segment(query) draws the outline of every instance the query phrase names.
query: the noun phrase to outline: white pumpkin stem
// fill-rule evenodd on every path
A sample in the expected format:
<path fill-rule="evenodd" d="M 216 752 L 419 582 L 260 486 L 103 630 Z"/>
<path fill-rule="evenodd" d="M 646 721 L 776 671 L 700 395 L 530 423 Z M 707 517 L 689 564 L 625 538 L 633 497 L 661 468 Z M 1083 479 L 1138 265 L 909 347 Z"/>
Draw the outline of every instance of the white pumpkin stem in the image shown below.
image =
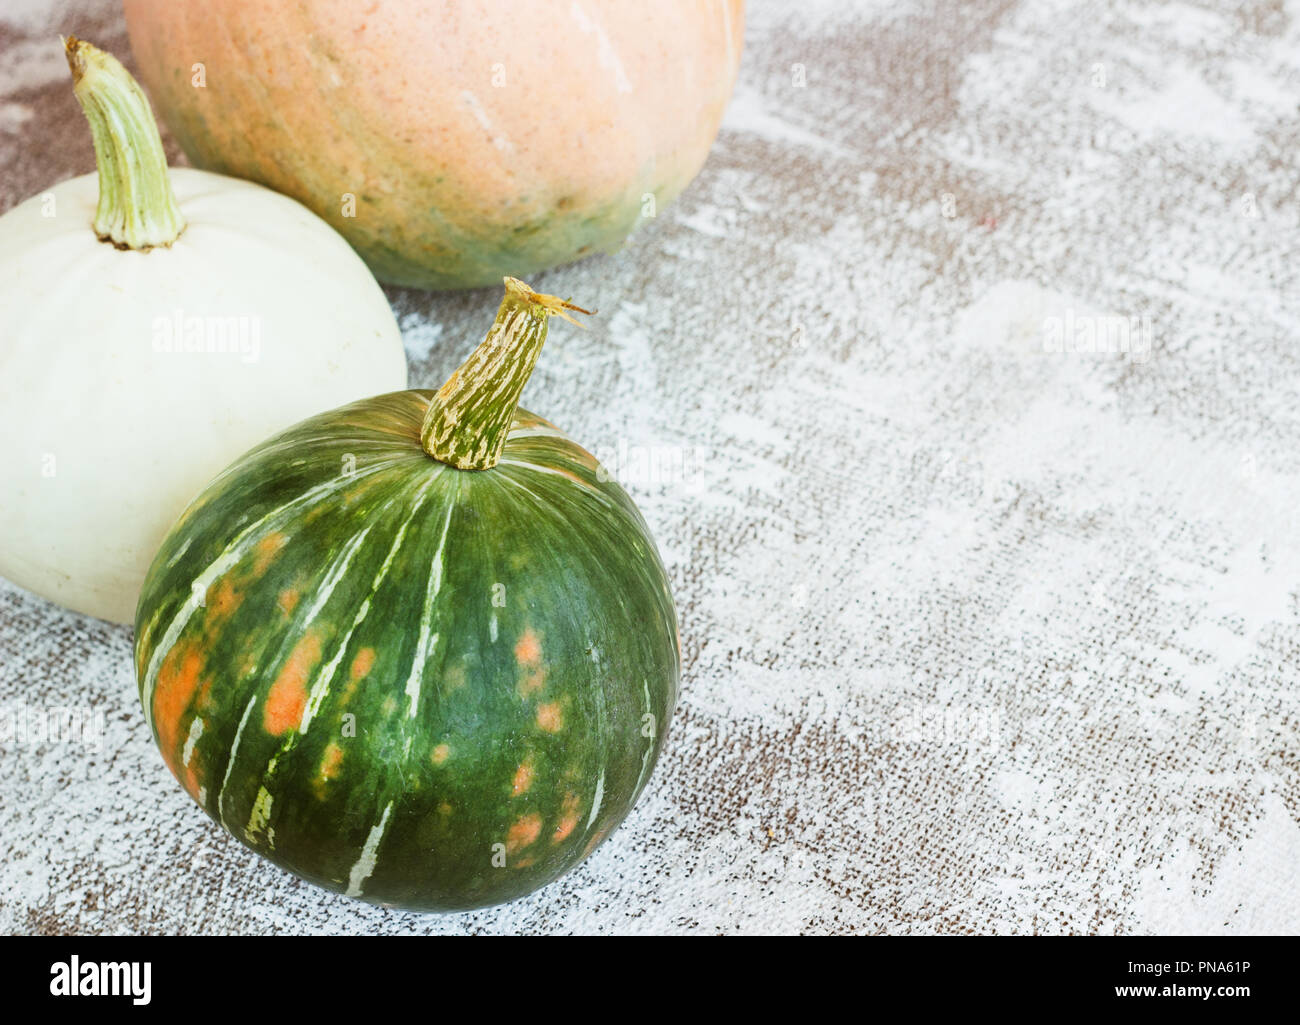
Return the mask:
<path fill-rule="evenodd" d="M 547 335 L 548 318 L 554 314 L 581 326 L 568 312 L 594 313 L 553 296 L 536 293 L 521 280 L 505 277 L 506 294 L 486 338 L 442 386 L 431 401 L 422 426 L 421 444 L 430 457 L 462 470 L 491 469 L 499 460 L 521 393 L 532 372 Z"/>
<path fill-rule="evenodd" d="M 122 249 L 144 250 L 173 243 L 187 225 L 177 205 L 158 128 L 147 98 L 134 78 L 115 57 L 71 35 L 63 41 L 74 82 L 74 93 L 90 123 L 99 177 L 99 200 L 93 227 L 98 237 Z"/>

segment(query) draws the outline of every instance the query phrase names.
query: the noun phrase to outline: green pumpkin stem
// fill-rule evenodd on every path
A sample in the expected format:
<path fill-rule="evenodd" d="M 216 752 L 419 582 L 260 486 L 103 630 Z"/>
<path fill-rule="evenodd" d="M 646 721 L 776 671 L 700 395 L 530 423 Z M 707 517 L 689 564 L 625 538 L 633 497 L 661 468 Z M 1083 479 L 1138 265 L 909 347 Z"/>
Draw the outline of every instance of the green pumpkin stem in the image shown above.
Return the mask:
<path fill-rule="evenodd" d="M 521 393 L 532 372 L 546 337 L 549 317 L 555 314 L 577 324 L 568 311 L 592 313 L 557 297 L 536 293 L 520 280 L 505 277 L 506 294 L 501 303 L 494 323 L 484 340 L 432 398 L 421 429 L 422 448 L 433 458 L 462 470 L 480 470 L 495 467 L 500 457 Z"/>
<path fill-rule="evenodd" d="M 67 60 L 74 80 L 74 93 L 90 123 L 99 177 L 99 200 L 93 227 L 98 237 L 122 249 L 144 250 L 173 243 L 186 226 L 175 199 L 159 131 L 148 101 L 137 82 L 115 57 L 71 35 L 64 40 Z"/>

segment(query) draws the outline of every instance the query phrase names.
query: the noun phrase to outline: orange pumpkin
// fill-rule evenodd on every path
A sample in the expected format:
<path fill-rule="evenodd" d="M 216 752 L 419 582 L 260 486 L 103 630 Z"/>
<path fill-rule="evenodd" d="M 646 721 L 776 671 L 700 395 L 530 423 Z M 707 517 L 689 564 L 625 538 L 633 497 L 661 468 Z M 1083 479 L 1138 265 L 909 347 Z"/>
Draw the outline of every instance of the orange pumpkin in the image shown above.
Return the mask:
<path fill-rule="evenodd" d="M 744 0 L 465 0 L 461 2 L 326 0 L 268 3 L 264 0 L 124 0 L 138 71 L 187 156 L 197 166 L 263 183 L 304 203 L 346 236 L 383 282 L 432 288 L 481 286 L 618 247 L 634 228 L 677 196 L 698 172 L 716 135 L 737 72 L 742 42 Z"/>

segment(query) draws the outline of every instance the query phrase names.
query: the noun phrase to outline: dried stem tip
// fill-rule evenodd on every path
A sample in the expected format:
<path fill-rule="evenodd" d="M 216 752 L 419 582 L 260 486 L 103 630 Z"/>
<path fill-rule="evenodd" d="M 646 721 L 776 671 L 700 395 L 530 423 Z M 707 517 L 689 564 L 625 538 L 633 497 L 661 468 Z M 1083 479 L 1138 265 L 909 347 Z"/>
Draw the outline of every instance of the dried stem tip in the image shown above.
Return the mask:
<path fill-rule="evenodd" d="M 569 312 L 592 313 L 568 301 L 536 292 L 519 279 L 505 277 L 506 292 L 490 332 L 460 368 L 455 371 L 430 402 L 421 431 L 421 445 L 431 457 L 459 469 L 472 470 L 489 469 L 498 462 L 523 389 L 532 372 L 547 334 L 547 322 L 552 314 L 578 324 Z"/>

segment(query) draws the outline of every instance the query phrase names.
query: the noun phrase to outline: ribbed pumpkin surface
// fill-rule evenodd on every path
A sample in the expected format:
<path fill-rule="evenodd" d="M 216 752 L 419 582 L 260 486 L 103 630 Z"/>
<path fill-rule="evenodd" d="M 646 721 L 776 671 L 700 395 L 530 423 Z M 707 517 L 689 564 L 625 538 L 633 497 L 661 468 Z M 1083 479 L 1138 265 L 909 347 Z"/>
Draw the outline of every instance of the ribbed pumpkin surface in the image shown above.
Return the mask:
<path fill-rule="evenodd" d="M 628 813 L 653 769 L 676 698 L 680 664 L 675 615 L 663 567 L 640 514 L 618 484 L 601 478 L 594 458 L 544 420 L 518 409 L 500 463 L 487 471 L 461 471 L 429 458 L 420 446 L 420 425 L 432 392 L 408 391 L 365 400 L 303 422 L 255 449 L 210 485 L 173 529 L 147 575 L 137 623 L 137 667 L 145 713 L 168 766 L 207 813 L 256 852 L 322 886 L 380 903 L 430 910 L 467 909 L 506 901 L 550 882 L 590 853 Z"/>

